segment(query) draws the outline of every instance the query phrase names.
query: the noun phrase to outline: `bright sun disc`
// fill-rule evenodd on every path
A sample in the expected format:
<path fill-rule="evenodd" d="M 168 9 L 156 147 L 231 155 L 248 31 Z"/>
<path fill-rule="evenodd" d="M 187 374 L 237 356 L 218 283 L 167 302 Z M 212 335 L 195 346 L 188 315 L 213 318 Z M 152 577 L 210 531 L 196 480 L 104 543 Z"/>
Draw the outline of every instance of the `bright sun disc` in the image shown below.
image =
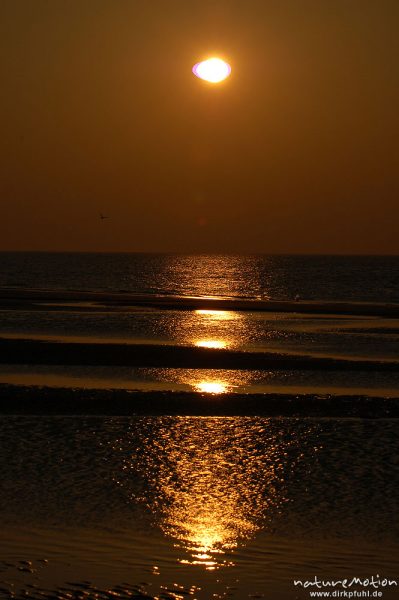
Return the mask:
<path fill-rule="evenodd" d="M 231 73 L 231 69 L 230 65 L 221 59 L 213 57 L 207 60 L 195 64 L 192 70 L 195 75 L 200 78 L 211 83 L 218 83 L 222 81 L 228 77 Z"/>

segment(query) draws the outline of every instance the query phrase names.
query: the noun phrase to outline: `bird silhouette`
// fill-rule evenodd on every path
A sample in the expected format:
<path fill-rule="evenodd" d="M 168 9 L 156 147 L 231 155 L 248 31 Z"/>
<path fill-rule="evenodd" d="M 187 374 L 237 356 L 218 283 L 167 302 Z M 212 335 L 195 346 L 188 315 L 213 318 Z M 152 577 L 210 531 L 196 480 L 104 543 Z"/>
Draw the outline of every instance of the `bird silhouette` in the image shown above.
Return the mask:
<path fill-rule="evenodd" d="M 99 218 L 102 220 L 110 218 L 108 217 L 110 216 L 105 216 L 104 214 L 100 212 L 99 214 Z"/>

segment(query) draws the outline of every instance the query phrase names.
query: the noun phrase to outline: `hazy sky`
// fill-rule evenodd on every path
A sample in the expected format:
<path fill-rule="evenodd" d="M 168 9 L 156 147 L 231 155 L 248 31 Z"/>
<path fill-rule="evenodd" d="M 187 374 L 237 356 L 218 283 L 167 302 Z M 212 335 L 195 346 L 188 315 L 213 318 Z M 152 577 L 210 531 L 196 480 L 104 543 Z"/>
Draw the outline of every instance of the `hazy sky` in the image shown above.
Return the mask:
<path fill-rule="evenodd" d="M 1 151 L 0 202 L 0 250 L 226 251 L 235 252 L 399 253 L 399 68 L 399 0 L 0 0 Z M 212 87 L 191 75 L 192 64 L 214 54 L 229 60 L 233 74 L 224 84 Z M 111 217 L 101 222 L 98 211 Z"/>

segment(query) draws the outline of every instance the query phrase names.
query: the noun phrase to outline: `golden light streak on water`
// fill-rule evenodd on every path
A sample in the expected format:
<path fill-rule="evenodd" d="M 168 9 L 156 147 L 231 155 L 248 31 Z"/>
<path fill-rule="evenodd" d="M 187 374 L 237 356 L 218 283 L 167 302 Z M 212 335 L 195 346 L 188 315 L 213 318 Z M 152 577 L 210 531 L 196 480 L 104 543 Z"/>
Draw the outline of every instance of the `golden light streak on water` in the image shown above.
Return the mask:
<path fill-rule="evenodd" d="M 229 389 L 227 384 L 225 382 L 213 381 L 202 381 L 195 384 L 194 383 L 194 387 L 197 391 L 212 394 L 217 394 L 226 393 Z"/>
<path fill-rule="evenodd" d="M 272 485 L 268 487 L 268 496 L 261 497 L 257 488 L 269 484 L 276 474 L 270 460 L 275 451 L 274 443 L 270 448 L 269 464 L 262 462 L 262 475 L 258 480 L 255 475 L 259 458 L 251 443 L 247 447 L 236 439 L 237 432 L 237 419 L 195 419 L 183 418 L 179 420 L 179 439 L 184 440 L 184 446 L 174 446 L 178 481 L 170 485 L 170 480 L 165 480 L 165 490 L 170 501 L 163 517 L 161 526 L 167 535 L 172 536 L 186 552 L 186 556 L 181 558 L 180 563 L 201 566 L 207 571 L 235 565 L 234 552 L 240 543 L 251 537 L 258 531 L 260 514 L 267 506 L 279 502 L 278 496 Z M 237 465 L 243 460 L 243 468 Z"/>
<path fill-rule="evenodd" d="M 242 316 L 233 311 L 218 310 L 204 309 L 199 309 L 195 311 L 195 314 L 204 316 L 216 321 L 233 320 L 239 319 Z"/>
<path fill-rule="evenodd" d="M 222 340 L 199 340 L 195 342 L 195 346 L 200 347 L 215 349 L 222 349 L 227 347 L 227 342 L 226 342 Z"/>
<path fill-rule="evenodd" d="M 154 523 L 180 552 L 177 559 L 180 564 L 199 566 L 208 571 L 235 565 L 235 552 L 258 532 L 286 501 L 282 484 L 285 469 L 294 467 L 287 451 L 290 446 L 300 444 L 300 436 L 283 437 L 279 428 L 268 419 L 233 417 L 214 418 L 190 417 L 152 419 L 150 427 L 141 429 L 137 440 L 137 428 L 132 430 L 132 441 L 118 439 L 117 449 L 124 455 L 124 467 L 117 480 L 119 486 L 126 487 L 127 497 L 136 502 L 140 500 L 153 513 Z M 145 494 L 141 496 L 137 486 L 137 476 L 145 485 Z M 139 457 L 129 453 L 129 448 L 140 447 Z"/>

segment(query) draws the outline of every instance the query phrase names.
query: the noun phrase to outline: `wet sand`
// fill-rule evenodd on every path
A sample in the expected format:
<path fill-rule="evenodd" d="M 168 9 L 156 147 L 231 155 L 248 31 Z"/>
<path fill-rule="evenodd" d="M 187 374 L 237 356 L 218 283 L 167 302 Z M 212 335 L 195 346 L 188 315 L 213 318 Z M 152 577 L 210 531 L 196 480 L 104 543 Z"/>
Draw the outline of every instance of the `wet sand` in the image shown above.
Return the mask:
<path fill-rule="evenodd" d="M 143 415 L 215 416 L 258 415 L 274 417 L 365 418 L 399 418 L 399 397 L 393 398 L 348 395 L 344 396 L 326 395 L 321 396 L 306 394 L 247 394 L 227 393 L 219 394 L 180 392 L 154 392 L 132 391 L 120 389 L 82 389 L 0 384 L 0 414 L 53 415 L 112 415 L 116 416 Z"/>
<path fill-rule="evenodd" d="M 210 369 L 248 369 L 349 370 L 378 371 L 399 371 L 399 361 L 381 360 L 325 358 L 321 357 L 283 354 L 267 352 L 247 352 L 243 351 L 162 344 L 124 344 L 107 341 L 103 343 L 72 343 L 67 341 L 55 342 L 40 340 L 0 337 L 0 364 L 84 365 L 97 365 L 149 367 L 168 367 Z"/>
<path fill-rule="evenodd" d="M 161 539 L 149 540 L 142 536 L 128 536 L 123 533 L 113 534 L 112 538 L 105 532 L 86 529 L 76 529 L 65 532 L 48 529 L 34 529 L 28 532 L 7 528 L 5 534 L 14 540 L 10 546 L 15 550 L 12 559 L 0 561 L 0 598 L 6 600 L 128 600 L 183 600 L 187 598 L 194 600 L 262 600 L 309 600 L 309 591 L 293 585 L 294 580 L 307 581 L 313 572 L 327 580 L 337 580 L 337 573 L 351 581 L 353 574 L 364 579 L 387 575 L 393 580 L 397 571 L 396 546 L 387 542 L 383 548 L 374 543 L 364 543 L 357 550 L 347 541 L 325 540 L 321 543 L 296 538 L 286 539 L 269 535 L 267 542 L 254 543 L 237 557 L 242 563 L 218 571 L 202 571 L 192 565 L 184 574 L 161 557 L 164 553 L 177 562 L 180 554 Z M 384 588 L 383 600 L 397 599 L 397 587 Z M 254 577 L 247 574 L 254 562 L 263 563 L 263 569 Z M 154 555 L 154 565 L 142 558 Z M 62 551 L 54 556 L 54 548 Z M 37 537 L 34 543 L 28 536 Z"/>
<path fill-rule="evenodd" d="M 0 293 L 0 305 L 7 309 L 18 308 L 32 308 L 50 310 L 52 305 L 54 310 L 59 310 L 61 306 L 75 309 L 78 303 L 81 310 L 98 309 L 99 305 L 112 309 L 143 306 L 173 310 L 221 310 L 244 311 L 289 312 L 301 313 L 372 316 L 395 317 L 399 316 L 399 304 L 356 302 L 326 302 L 301 300 L 297 301 L 278 301 L 262 299 L 253 299 L 235 298 L 147 295 L 127 293 L 122 291 L 118 293 L 59 290 L 50 290 L 7 288 L 1 288 Z"/>

